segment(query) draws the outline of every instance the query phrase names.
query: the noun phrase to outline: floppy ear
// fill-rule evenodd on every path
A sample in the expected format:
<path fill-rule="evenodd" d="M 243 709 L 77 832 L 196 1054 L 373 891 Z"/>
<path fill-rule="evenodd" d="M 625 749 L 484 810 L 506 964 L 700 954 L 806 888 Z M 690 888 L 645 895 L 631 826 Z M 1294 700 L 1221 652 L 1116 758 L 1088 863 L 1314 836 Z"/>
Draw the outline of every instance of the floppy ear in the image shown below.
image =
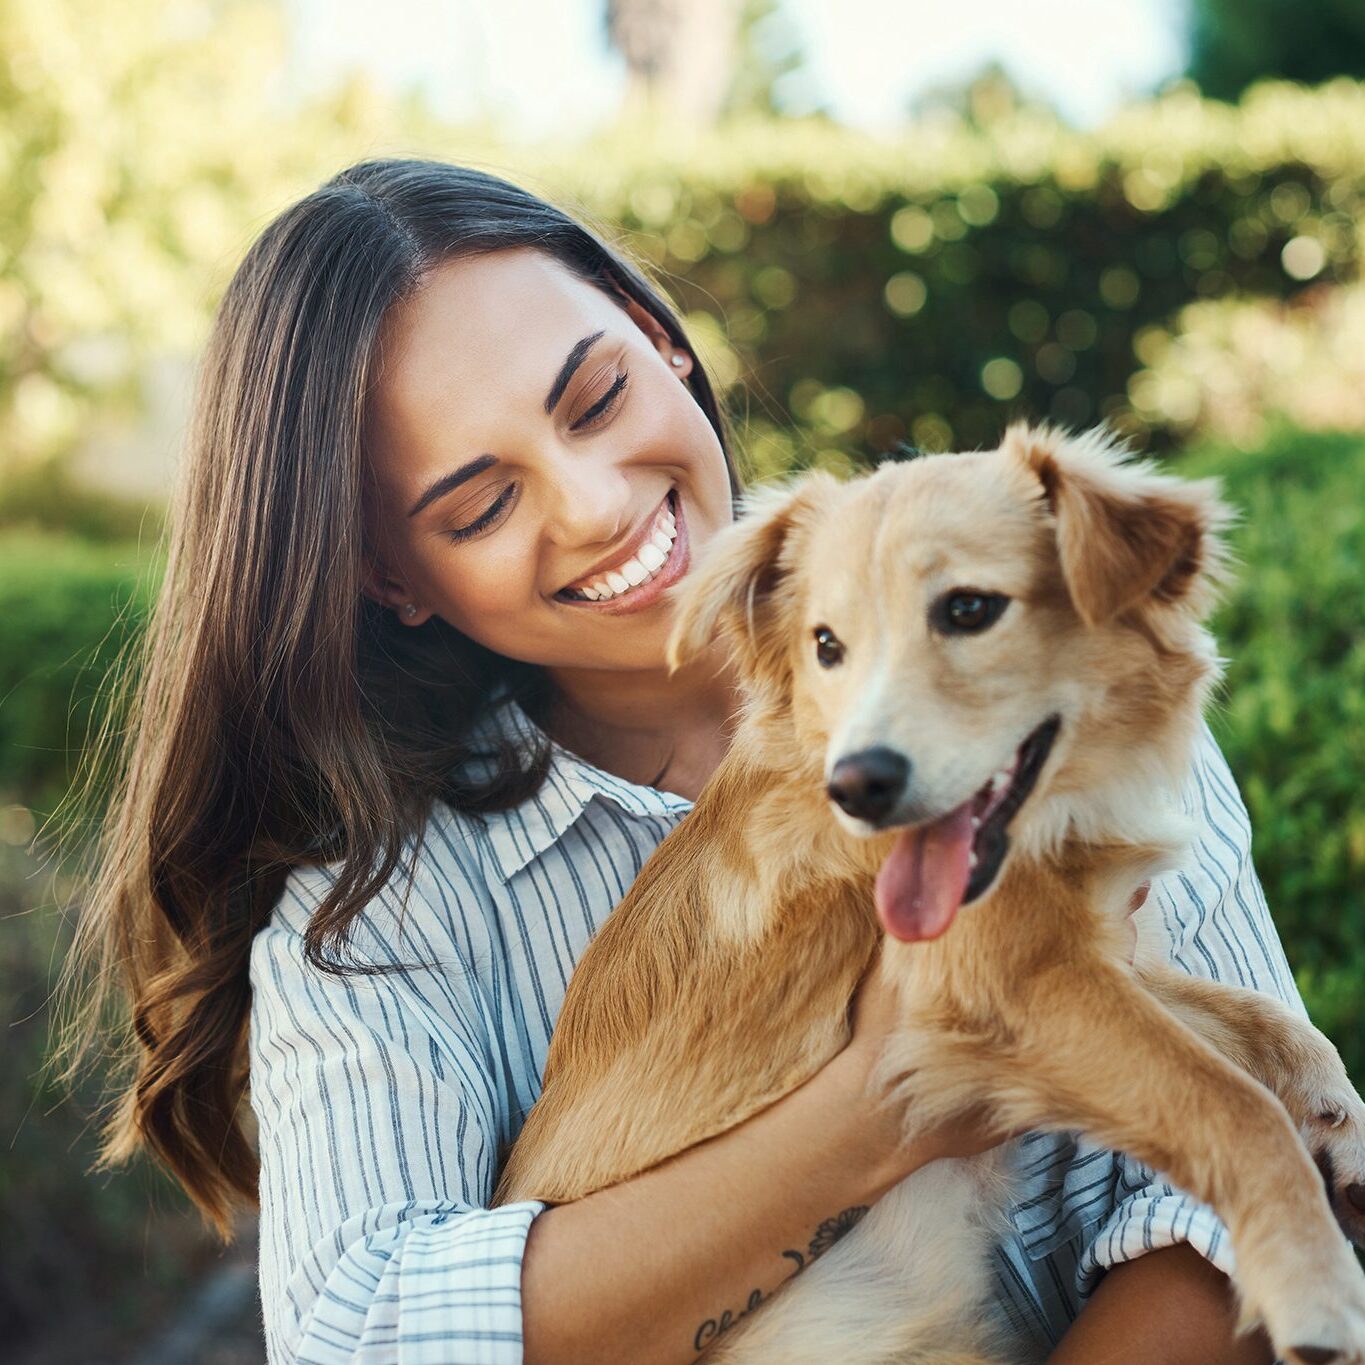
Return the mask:
<path fill-rule="evenodd" d="M 1232 520 L 1232 511 L 1220 499 L 1217 479 L 1184 480 L 1162 473 L 1149 461 L 1128 461 L 1110 437 L 1097 431 L 1073 438 L 1050 428 L 1030 428 L 1020 423 L 1007 430 L 1003 446 L 1022 460 L 1041 482 L 1043 496 L 1055 519 L 1057 544 L 1062 573 L 1075 608 L 1088 627 L 1101 625 L 1146 602 L 1183 603 L 1202 616 L 1225 569 L 1226 551 L 1219 531 Z"/>
<path fill-rule="evenodd" d="M 721 636 L 728 637 L 741 675 L 754 683 L 777 682 L 786 673 L 785 653 L 790 644 L 788 620 L 795 596 L 792 578 L 800 537 L 795 534 L 840 486 L 840 481 L 824 471 L 812 470 L 787 483 L 761 486 L 744 495 L 737 521 L 720 531 L 707 547 L 698 567 L 679 584 L 675 619 L 665 654 L 670 673 Z"/>

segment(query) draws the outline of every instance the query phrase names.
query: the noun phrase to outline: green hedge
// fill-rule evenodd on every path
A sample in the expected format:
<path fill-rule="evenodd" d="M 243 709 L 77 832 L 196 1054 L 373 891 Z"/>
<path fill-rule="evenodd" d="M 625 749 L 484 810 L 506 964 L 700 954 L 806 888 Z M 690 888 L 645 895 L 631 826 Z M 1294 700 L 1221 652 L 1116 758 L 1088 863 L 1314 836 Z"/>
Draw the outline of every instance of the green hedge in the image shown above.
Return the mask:
<path fill-rule="evenodd" d="M 1208 103 L 1188 93 L 1135 107 L 1095 134 L 1072 131 L 1024 110 L 984 127 L 913 125 L 895 140 L 876 140 L 813 123 L 736 128 L 725 137 L 667 148 L 608 145 L 530 175 L 534 188 L 571 194 L 664 272 L 723 379 L 734 383 L 739 416 L 753 419 L 759 472 L 811 459 L 835 460 L 905 440 L 933 449 L 989 444 L 999 428 L 1001 405 L 1079 425 L 1107 417 L 1158 448 L 1169 443 L 1164 413 L 1134 410 L 1128 391 L 1148 329 L 1165 326 L 1191 298 L 1285 297 L 1313 285 L 1357 278 L 1365 187 L 1365 86 L 1343 81 L 1316 92 L 1274 85 L 1254 92 L 1240 109 Z"/>
<path fill-rule="evenodd" d="M 1229 665 L 1222 700 L 1211 722 L 1237 777 L 1253 821 L 1255 862 L 1310 1010 L 1346 1053 L 1355 1075 L 1365 1081 L 1365 642 L 1361 606 L 1365 598 L 1365 436 L 1298 432 L 1283 428 L 1256 450 L 1212 449 L 1197 451 L 1176 465 L 1181 474 L 1218 474 L 1244 518 L 1232 537 L 1240 562 L 1237 579 L 1214 623 Z"/>
<path fill-rule="evenodd" d="M 0 531 L 0 805 L 12 799 L 49 811 L 67 787 L 88 736 L 95 701 L 117 653 L 145 621 L 156 579 L 155 555 L 132 542 L 101 544 L 29 528 Z"/>

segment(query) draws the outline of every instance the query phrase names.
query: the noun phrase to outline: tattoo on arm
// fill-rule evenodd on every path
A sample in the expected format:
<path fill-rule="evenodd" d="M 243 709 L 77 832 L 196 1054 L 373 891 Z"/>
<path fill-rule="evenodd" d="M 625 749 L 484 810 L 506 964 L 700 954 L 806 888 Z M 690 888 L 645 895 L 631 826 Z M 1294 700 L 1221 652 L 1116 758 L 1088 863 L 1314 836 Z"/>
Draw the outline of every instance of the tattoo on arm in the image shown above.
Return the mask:
<path fill-rule="evenodd" d="M 868 1206 L 853 1206 L 819 1224 L 805 1252 L 793 1249 L 784 1250 L 780 1255 L 794 1263 L 793 1276 L 810 1265 L 852 1230 L 868 1211 Z M 774 1291 L 765 1294 L 757 1288 L 750 1292 L 744 1307 L 736 1312 L 726 1308 L 719 1317 L 705 1320 L 698 1328 L 694 1336 L 693 1349 L 699 1353 L 718 1337 L 769 1299 Z"/>

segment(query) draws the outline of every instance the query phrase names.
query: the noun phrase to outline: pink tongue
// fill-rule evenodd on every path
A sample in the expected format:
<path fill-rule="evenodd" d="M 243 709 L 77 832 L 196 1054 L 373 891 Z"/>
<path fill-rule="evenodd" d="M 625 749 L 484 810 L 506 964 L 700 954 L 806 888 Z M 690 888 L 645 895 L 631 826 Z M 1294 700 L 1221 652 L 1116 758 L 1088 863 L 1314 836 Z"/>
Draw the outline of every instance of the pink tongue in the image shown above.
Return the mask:
<path fill-rule="evenodd" d="M 877 876 L 874 893 L 876 906 L 882 925 L 891 936 L 904 941 L 931 940 L 946 931 L 961 904 L 969 879 L 969 860 L 973 835 L 970 800 L 931 825 L 905 831 L 897 841 Z"/>

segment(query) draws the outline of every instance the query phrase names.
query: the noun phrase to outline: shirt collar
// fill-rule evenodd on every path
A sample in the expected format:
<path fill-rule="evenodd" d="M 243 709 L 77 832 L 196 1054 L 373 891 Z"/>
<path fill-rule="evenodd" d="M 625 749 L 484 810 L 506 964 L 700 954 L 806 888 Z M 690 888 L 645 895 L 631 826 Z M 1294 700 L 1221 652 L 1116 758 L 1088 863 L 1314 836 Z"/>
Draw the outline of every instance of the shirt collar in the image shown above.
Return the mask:
<path fill-rule="evenodd" d="M 627 814 L 643 817 L 686 813 L 695 803 L 681 795 L 636 784 L 601 770 L 564 748 L 546 734 L 513 698 L 503 693 L 496 698 L 471 734 L 472 739 L 498 732 L 521 742 L 549 741 L 551 756 L 545 782 L 538 793 L 510 811 L 481 814 L 499 875 L 504 884 L 560 839 L 595 797 L 610 801 Z"/>

